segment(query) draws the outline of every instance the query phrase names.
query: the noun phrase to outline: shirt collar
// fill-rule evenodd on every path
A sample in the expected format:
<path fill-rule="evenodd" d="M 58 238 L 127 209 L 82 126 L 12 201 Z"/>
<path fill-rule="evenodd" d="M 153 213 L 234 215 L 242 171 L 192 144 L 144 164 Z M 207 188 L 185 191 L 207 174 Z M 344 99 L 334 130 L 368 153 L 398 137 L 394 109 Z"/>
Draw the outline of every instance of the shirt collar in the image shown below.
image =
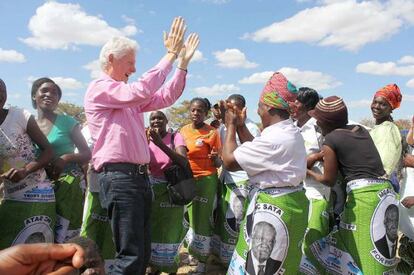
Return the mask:
<path fill-rule="evenodd" d="M 267 127 L 262 131 L 262 135 L 264 135 L 268 132 L 272 132 L 273 130 L 278 128 L 283 129 L 289 126 L 289 125 L 293 125 L 293 120 L 290 118 L 287 119 L 282 121 L 281 121 Z"/>

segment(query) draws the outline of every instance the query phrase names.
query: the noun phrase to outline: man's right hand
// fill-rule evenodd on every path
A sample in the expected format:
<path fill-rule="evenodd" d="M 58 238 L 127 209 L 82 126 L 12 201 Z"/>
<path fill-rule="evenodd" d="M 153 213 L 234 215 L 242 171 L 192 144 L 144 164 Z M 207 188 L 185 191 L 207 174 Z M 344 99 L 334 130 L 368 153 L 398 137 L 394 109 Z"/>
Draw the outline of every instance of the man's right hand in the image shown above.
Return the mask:
<path fill-rule="evenodd" d="M 182 48 L 184 41 L 184 37 L 186 29 L 185 20 L 181 17 L 174 18 L 174 19 L 169 33 L 164 32 L 164 44 L 168 52 L 175 55 L 176 59 Z"/>

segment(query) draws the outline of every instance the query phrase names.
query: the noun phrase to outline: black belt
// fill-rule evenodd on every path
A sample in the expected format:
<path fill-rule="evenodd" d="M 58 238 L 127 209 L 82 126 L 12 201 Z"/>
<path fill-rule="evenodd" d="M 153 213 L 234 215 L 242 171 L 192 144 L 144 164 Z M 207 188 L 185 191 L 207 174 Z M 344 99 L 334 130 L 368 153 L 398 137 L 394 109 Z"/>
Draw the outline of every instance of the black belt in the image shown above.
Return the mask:
<path fill-rule="evenodd" d="M 104 163 L 102 167 L 98 172 L 113 172 L 118 171 L 123 172 L 128 174 L 130 173 L 135 174 L 139 174 L 144 175 L 142 174 L 147 174 L 148 168 L 148 164 L 143 164 L 123 163 Z"/>

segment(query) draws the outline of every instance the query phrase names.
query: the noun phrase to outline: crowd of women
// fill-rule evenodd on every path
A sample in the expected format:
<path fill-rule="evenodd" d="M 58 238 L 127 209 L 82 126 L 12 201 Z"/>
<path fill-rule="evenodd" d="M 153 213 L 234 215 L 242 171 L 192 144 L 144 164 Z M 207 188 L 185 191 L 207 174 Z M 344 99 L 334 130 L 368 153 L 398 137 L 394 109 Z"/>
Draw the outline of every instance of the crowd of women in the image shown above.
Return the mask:
<path fill-rule="evenodd" d="M 62 243 L 75 236 L 85 236 L 96 242 L 106 263 L 106 272 L 116 274 L 143 274 L 145 269 L 152 274 L 163 272 L 175 274 L 180 264 L 196 265 L 194 273 L 208 273 L 206 262 L 213 254 L 227 270 L 227 274 L 395 274 L 410 274 L 414 269 L 414 215 L 411 211 L 414 201 L 412 168 L 414 161 L 409 145 L 414 145 L 414 122 L 406 137 L 402 137 L 392 118 L 392 112 L 400 106 L 402 95 L 396 84 L 387 85 L 374 93 L 371 108 L 375 124 L 372 129 L 349 123 L 346 104 L 340 96 L 323 97 L 312 88 L 304 87 L 298 89 L 281 73 L 275 72 L 260 93 L 257 112 L 261 120 L 261 129 L 246 116 L 246 102 L 243 96 L 234 94 L 212 106 L 208 99 L 196 97 L 191 100 L 189 111 L 191 123 L 179 129 L 168 129 L 168 118 L 161 109 L 174 103 L 184 90 L 187 67 L 199 43 L 198 36 L 192 33 L 184 44 L 185 25 L 182 18 L 176 18 L 164 42 L 167 52 L 158 65 L 146 73 L 142 80 L 127 85 L 128 78 L 135 70 L 136 43 L 126 38 L 114 38 L 103 47 L 100 58 L 104 75 L 90 85 L 85 101 L 87 124 L 83 128 L 74 118 L 56 111 L 63 92 L 52 79 L 41 78 L 33 82 L 31 93 L 32 104 L 37 113 L 36 119 L 28 111 L 15 107 L 5 108 L 7 97 L 6 84 L 0 79 L 0 165 L 1 169 L 0 236 L 0 249 L 23 243 L 55 242 Z M 188 205 L 176 205 L 170 200 L 165 172 L 173 164 L 192 170 L 197 194 Z M 179 61 L 173 79 L 164 84 L 165 78 L 177 57 Z M 151 111 L 147 130 L 140 132 L 144 111 Z M 183 246 L 187 249 L 189 257 L 178 257 Z M 205 122 L 210 115 L 215 116 L 214 125 Z M 142 185 L 130 185 L 130 176 Z M 134 246 L 135 238 L 142 240 Z M 133 211 L 143 212 L 136 217 Z"/>

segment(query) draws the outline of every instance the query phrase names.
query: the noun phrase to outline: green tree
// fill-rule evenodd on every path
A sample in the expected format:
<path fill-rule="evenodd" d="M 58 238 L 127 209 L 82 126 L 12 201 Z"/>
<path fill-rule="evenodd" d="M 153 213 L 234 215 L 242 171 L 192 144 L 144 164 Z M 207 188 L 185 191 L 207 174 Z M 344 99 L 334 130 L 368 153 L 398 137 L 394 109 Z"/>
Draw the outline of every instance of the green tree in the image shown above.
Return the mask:
<path fill-rule="evenodd" d="M 66 102 L 60 102 L 58 105 L 57 112 L 60 113 L 62 113 L 71 116 L 77 120 L 82 125 L 86 122 L 86 118 L 84 108 L 75 104 Z"/>
<path fill-rule="evenodd" d="M 183 100 L 179 105 L 170 107 L 166 110 L 166 114 L 169 121 L 169 126 L 174 129 L 178 129 L 182 127 L 187 124 L 191 123 L 190 114 L 189 115 L 190 101 L 188 100 Z"/>

